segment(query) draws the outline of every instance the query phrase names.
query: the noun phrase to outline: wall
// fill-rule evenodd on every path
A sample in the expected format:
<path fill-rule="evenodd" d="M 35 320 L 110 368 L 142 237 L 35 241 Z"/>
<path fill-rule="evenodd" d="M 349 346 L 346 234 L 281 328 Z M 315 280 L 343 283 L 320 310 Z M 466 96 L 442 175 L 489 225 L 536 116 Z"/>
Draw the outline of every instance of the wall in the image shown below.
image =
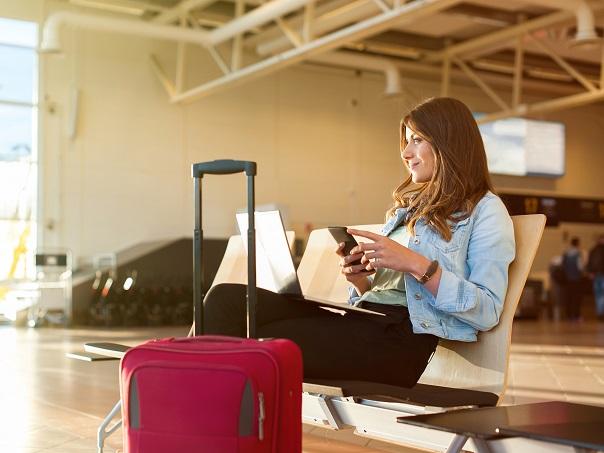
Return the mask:
<path fill-rule="evenodd" d="M 390 202 L 390 192 L 403 175 L 398 152 L 398 122 L 405 110 L 422 97 L 438 94 L 438 85 L 427 81 L 405 80 L 406 94 L 399 98 L 382 98 L 383 80 L 380 75 L 303 64 L 187 105 L 169 105 L 166 94 L 152 71 L 148 56 L 155 53 L 171 75 L 174 71 L 174 45 L 153 40 L 94 32 L 67 27 L 62 31 L 65 55 L 42 57 L 41 159 L 43 169 L 41 199 L 44 244 L 69 246 L 81 262 L 96 253 L 117 250 L 135 242 L 190 235 L 193 223 L 193 199 L 190 167 L 193 162 L 222 158 L 248 159 L 258 161 L 257 204 L 275 203 L 283 208 L 288 226 L 303 235 L 306 228 L 336 224 L 379 223 Z M 597 145 L 602 141 L 602 107 L 592 106 L 544 117 L 567 123 L 568 174 L 558 179 L 494 177 L 498 189 L 547 192 L 596 197 L 604 197 L 600 176 L 604 158 Z M 225 236 L 235 233 L 234 210 L 245 205 L 245 182 L 242 176 L 206 177 L 204 183 L 205 214 L 204 228 L 207 236 Z M 217 71 L 213 62 L 189 46 L 187 84 L 191 86 L 205 75 Z M 465 100 L 475 110 L 492 111 L 492 103 L 474 89 L 455 86 L 451 94 Z M 64 2 L 29 0 L 31 15 L 65 6 Z M 561 233 L 546 233 L 545 244 L 559 243 Z M 70 138 L 67 130 L 75 117 L 78 132 Z M 1 4 L 0 15 L 8 14 L 6 5 Z M 72 99 L 79 92 L 77 109 Z M 541 261 L 547 262 L 547 248 Z"/>

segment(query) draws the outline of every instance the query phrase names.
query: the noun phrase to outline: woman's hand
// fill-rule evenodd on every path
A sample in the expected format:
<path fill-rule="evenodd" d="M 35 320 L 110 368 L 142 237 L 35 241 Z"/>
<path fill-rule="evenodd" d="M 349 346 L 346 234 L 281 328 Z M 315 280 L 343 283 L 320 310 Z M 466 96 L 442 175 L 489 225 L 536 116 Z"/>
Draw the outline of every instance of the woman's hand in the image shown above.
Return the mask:
<path fill-rule="evenodd" d="M 379 268 L 386 268 L 401 272 L 411 273 L 417 278 L 423 274 L 430 263 L 428 259 L 393 240 L 385 236 L 367 231 L 362 230 L 348 229 L 347 231 L 351 234 L 369 239 L 374 242 L 366 243 L 361 243 L 350 252 L 356 255 L 363 254 L 362 261 L 366 270 L 375 270 Z"/>
<path fill-rule="evenodd" d="M 341 268 L 341 272 L 350 283 L 356 288 L 358 293 L 361 295 L 370 288 L 370 283 L 367 277 L 375 272 L 374 270 L 366 270 L 366 264 L 350 264 L 363 258 L 363 253 L 358 252 L 353 254 L 345 255 L 343 251 L 345 245 L 344 243 L 340 243 L 335 251 L 341 258 L 339 263 Z"/>

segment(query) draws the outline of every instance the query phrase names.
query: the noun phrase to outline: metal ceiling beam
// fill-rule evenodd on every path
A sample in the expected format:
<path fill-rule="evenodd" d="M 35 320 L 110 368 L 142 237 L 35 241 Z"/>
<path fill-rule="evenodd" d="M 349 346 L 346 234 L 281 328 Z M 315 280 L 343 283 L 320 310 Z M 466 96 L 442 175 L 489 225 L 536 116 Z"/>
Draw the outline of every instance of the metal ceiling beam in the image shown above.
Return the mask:
<path fill-rule="evenodd" d="M 70 11 L 60 11 L 49 15 L 44 24 L 41 49 L 48 52 L 60 50 L 60 29 L 62 25 L 67 24 L 97 30 L 135 35 L 168 40 L 192 42 L 207 47 L 216 45 L 229 40 L 252 29 L 305 6 L 309 2 L 314 0 L 272 0 L 233 20 L 211 31 L 197 30 L 182 27 L 142 21 L 78 13 Z"/>
<path fill-rule="evenodd" d="M 529 33 L 528 35 L 531 39 L 538 47 L 576 80 L 580 83 L 589 91 L 596 91 L 597 89 L 594 84 L 593 84 L 582 75 L 579 71 L 574 68 L 555 52 L 551 47 L 541 40 L 538 39 Z"/>
<path fill-rule="evenodd" d="M 170 79 L 165 72 L 157 58 L 153 55 L 151 55 L 150 60 L 151 60 L 152 68 L 158 79 L 170 97 L 174 96 L 176 94 L 176 90 L 174 85 Z"/>
<path fill-rule="evenodd" d="M 176 69 L 176 75 L 175 90 L 177 93 L 182 91 L 184 86 L 185 71 L 186 63 L 186 42 L 177 42 Z M 180 27 L 188 27 L 187 20 L 184 14 L 180 19 Z"/>
<path fill-rule="evenodd" d="M 520 104 L 522 88 L 523 71 L 524 61 L 524 51 L 523 34 L 517 38 L 515 53 L 514 66 L 513 80 L 512 97 L 512 106 L 516 107 Z"/>
<path fill-rule="evenodd" d="M 303 17 L 302 32 L 302 36 L 303 42 L 310 42 L 313 38 L 314 34 L 313 25 L 315 19 L 316 9 L 315 7 L 316 3 L 315 1 L 310 1 L 306 6 L 304 10 Z"/>
<path fill-rule="evenodd" d="M 417 0 L 417 1 L 403 5 L 317 39 L 294 49 L 289 50 L 246 67 L 172 97 L 171 102 L 190 102 L 221 90 L 300 62 L 312 56 L 338 47 L 348 42 L 364 38 L 380 32 L 393 26 L 408 22 L 415 21 L 444 10 L 460 2 L 462 0 Z"/>
<path fill-rule="evenodd" d="M 209 46 L 205 48 L 209 53 L 212 58 L 218 66 L 223 73 L 223 74 L 227 74 L 231 72 L 231 70 L 224 60 L 222 56 L 218 50 L 213 46 Z M 192 27 L 198 30 L 201 30 L 201 27 L 198 22 L 195 18 L 189 15 L 189 21 Z"/>
<path fill-rule="evenodd" d="M 300 30 L 303 26 L 306 13 L 307 14 L 311 14 L 312 20 L 315 21 L 322 16 L 333 12 L 346 5 L 350 4 L 350 0 L 332 0 L 327 3 L 316 5 L 316 2 L 309 2 L 303 13 L 293 14 L 288 19 L 289 26 L 295 29 Z M 245 37 L 244 46 L 251 49 L 262 43 L 281 37 L 281 30 L 276 26 L 267 25 L 261 33 Z M 308 5 L 314 5 L 314 11 L 308 12 L 307 13 Z M 366 2 L 369 0 L 361 0 L 360 1 Z"/>
<path fill-rule="evenodd" d="M 317 17 L 313 23 L 313 31 L 315 35 L 322 35 L 333 31 L 341 27 L 353 25 L 358 22 L 374 16 L 381 11 L 377 5 L 371 0 L 357 0 L 353 2 L 346 4 L 340 8 Z M 272 55 L 292 47 L 287 37 L 279 36 L 274 39 L 264 42 L 259 43 L 255 48 L 256 53 L 261 56 L 265 56 Z"/>
<path fill-rule="evenodd" d="M 166 24 L 174 22 L 180 19 L 183 14 L 188 14 L 192 10 L 205 7 L 215 2 L 217 0 L 183 0 L 176 6 L 170 9 L 159 14 L 151 20 L 154 22 L 162 24 Z"/>
<path fill-rule="evenodd" d="M 523 104 L 514 108 L 486 115 L 476 121 L 481 124 L 498 120 L 518 116 L 523 116 L 560 110 L 572 108 L 604 100 L 604 89 L 600 89 L 594 92 L 587 92 L 546 101 L 538 102 L 530 104 Z"/>
<path fill-rule="evenodd" d="M 445 57 L 445 53 L 448 55 L 463 56 L 481 50 L 488 51 L 492 46 L 511 41 L 518 36 L 535 30 L 547 28 L 553 25 L 574 22 L 574 14 L 569 11 L 560 11 L 526 21 L 521 24 L 465 41 L 450 47 L 443 51 L 434 53 L 426 56 L 425 60 L 429 62 L 441 62 Z M 600 11 L 604 9 L 604 4 L 600 4 L 591 8 L 595 11 Z"/>
<path fill-rule="evenodd" d="M 452 61 L 458 66 L 459 66 L 462 70 L 471 80 L 475 82 L 477 86 L 483 90 L 487 96 L 493 100 L 500 108 L 504 109 L 509 109 L 509 107 L 505 101 L 485 82 L 468 66 L 464 62 L 458 58 L 452 56 Z"/>

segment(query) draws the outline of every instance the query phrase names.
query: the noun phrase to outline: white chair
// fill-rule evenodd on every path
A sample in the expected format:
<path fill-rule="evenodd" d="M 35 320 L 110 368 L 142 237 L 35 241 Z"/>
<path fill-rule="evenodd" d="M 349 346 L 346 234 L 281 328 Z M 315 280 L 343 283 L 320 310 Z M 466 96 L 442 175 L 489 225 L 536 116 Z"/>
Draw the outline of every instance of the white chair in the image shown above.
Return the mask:
<path fill-rule="evenodd" d="M 506 386 L 513 317 L 542 235 L 545 224 L 545 215 L 512 216 L 516 243 L 516 258 L 510 266 L 508 288 L 499 324 L 489 331 L 480 333 L 477 342 L 470 343 L 442 340 L 417 385 L 410 390 L 376 383 L 348 381 L 316 381 L 304 383 L 304 416 L 306 422 L 335 429 L 351 425 L 360 434 L 433 448 L 446 448 L 453 436 L 446 433 L 421 433 L 422 429 L 396 423 L 396 416 L 439 411 L 465 406 L 493 406 L 502 401 Z M 333 252 L 335 243 L 326 229 L 312 232 L 298 272 L 304 296 L 344 302 L 348 297 L 348 283 L 339 271 L 338 258 Z M 373 231 L 380 231 L 377 224 L 358 228 Z"/>

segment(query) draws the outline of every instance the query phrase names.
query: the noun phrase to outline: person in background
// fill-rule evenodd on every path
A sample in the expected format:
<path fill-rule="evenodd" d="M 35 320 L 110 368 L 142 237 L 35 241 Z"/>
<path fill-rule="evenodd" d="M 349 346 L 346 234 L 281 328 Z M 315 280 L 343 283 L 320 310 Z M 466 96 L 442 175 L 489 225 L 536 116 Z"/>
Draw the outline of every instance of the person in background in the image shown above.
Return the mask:
<path fill-rule="evenodd" d="M 593 292 L 595 301 L 596 313 L 599 320 L 604 320 L 604 234 L 600 235 L 597 243 L 590 251 L 588 261 L 587 270 L 590 276 L 593 280 Z"/>
<path fill-rule="evenodd" d="M 582 250 L 580 248 L 580 241 L 578 237 L 573 237 L 570 242 L 570 246 L 567 248 L 562 256 L 562 261 L 561 265 L 564 272 L 565 279 L 564 290 L 564 297 L 568 319 L 572 321 L 577 321 L 581 319 L 581 303 L 583 295 L 582 282 L 584 274 L 585 261 Z"/>
<path fill-rule="evenodd" d="M 564 293 L 566 281 L 564 270 L 562 268 L 562 255 L 556 255 L 551 258 L 548 266 L 549 280 L 549 295 L 552 305 L 552 317 L 554 321 L 558 322 L 566 316 L 565 297 Z"/>

